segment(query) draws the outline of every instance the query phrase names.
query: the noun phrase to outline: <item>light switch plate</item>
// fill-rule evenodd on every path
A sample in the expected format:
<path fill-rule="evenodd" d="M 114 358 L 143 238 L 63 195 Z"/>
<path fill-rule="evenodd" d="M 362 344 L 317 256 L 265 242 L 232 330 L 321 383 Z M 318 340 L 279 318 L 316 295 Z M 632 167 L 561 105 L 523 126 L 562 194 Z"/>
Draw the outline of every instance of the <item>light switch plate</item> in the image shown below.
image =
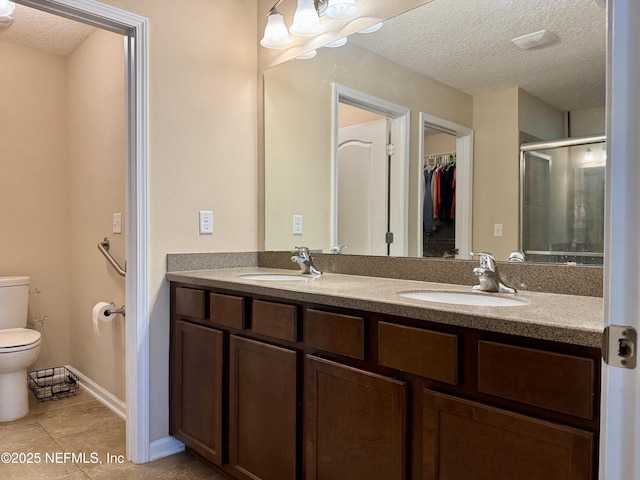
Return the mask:
<path fill-rule="evenodd" d="M 200 234 L 213 234 L 213 224 L 212 211 L 199 211 L 199 230 Z"/>
<path fill-rule="evenodd" d="M 494 236 L 497 237 L 502 237 L 503 235 L 503 224 L 494 224 Z"/>
<path fill-rule="evenodd" d="M 113 226 L 112 230 L 114 234 L 121 234 L 122 232 L 122 213 L 113 213 L 112 228 Z"/>
<path fill-rule="evenodd" d="M 303 216 L 301 215 L 293 215 L 293 234 L 296 235 L 302 235 L 303 231 Z"/>

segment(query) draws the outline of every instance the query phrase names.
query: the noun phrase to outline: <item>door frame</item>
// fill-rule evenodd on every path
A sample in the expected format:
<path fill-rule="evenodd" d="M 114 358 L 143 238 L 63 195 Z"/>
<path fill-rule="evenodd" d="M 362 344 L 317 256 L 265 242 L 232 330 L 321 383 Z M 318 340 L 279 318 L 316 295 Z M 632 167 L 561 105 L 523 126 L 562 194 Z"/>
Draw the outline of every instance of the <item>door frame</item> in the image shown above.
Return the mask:
<path fill-rule="evenodd" d="M 391 138 L 395 148 L 394 156 L 397 161 L 392 161 L 390 190 L 391 200 L 391 208 L 389 213 L 391 218 L 391 230 L 394 234 L 394 239 L 390 249 L 390 256 L 406 256 L 408 252 L 408 210 L 409 188 L 408 174 L 409 170 L 410 109 L 342 85 L 332 82 L 332 128 L 331 139 L 332 143 L 331 174 L 331 230 L 330 235 L 332 246 L 337 245 L 337 170 L 339 133 L 339 102 L 376 113 L 391 119 Z"/>
<path fill-rule="evenodd" d="M 422 227 L 423 223 L 423 211 L 424 179 L 423 175 L 424 161 L 424 131 L 425 127 L 445 133 L 456 137 L 456 184 L 455 247 L 459 250 L 456 259 L 471 259 L 470 253 L 472 249 L 472 209 L 473 187 L 473 130 L 463 126 L 420 111 L 419 150 L 419 172 L 416 176 L 418 183 L 417 187 L 419 194 L 417 225 L 418 247 L 418 256 L 423 257 L 423 248 L 424 232 Z"/>
<path fill-rule="evenodd" d="M 134 463 L 144 463 L 150 461 L 149 422 L 149 315 L 150 310 L 148 246 L 149 242 L 148 195 L 148 20 L 144 17 L 92 0 L 14 0 L 20 4 L 123 35 L 125 39 L 125 82 L 127 145 L 126 191 L 126 259 L 127 273 L 125 278 L 127 315 L 125 324 L 126 374 L 126 430 L 127 458 Z"/>
<path fill-rule="evenodd" d="M 640 330 L 640 254 L 637 241 L 640 236 L 640 217 L 636 208 L 640 203 L 640 163 L 638 159 L 640 148 L 640 137 L 637 132 L 640 121 L 640 85 L 637 80 L 640 76 L 640 60 L 637 53 L 640 49 L 640 3 L 636 0 L 608 0 L 607 5 L 608 30 L 606 132 L 607 137 L 605 229 L 604 300 L 604 325 L 625 325 Z M 609 366 L 602 362 L 600 457 L 599 478 L 609 480 L 638 479 L 640 471 L 640 368 L 630 369 Z"/>

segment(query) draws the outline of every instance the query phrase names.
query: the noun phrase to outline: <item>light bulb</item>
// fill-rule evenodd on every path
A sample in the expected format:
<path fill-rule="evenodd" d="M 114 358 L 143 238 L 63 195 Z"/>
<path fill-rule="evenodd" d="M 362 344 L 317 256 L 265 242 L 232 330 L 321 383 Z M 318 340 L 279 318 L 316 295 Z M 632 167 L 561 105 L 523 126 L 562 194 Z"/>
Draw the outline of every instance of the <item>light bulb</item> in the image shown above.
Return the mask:
<path fill-rule="evenodd" d="M 346 44 L 347 42 L 347 37 L 343 37 L 339 39 L 324 45 L 324 47 L 335 48 L 340 47 Z"/>
<path fill-rule="evenodd" d="M 301 36 L 310 36 L 318 34 L 322 31 L 322 26 L 319 19 L 318 13 L 315 8 L 314 1 L 312 0 L 298 0 L 298 5 L 294 15 L 293 23 L 290 28 L 290 31 L 295 34 Z"/>
<path fill-rule="evenodd" d="M 314 58 L 317 54 L 317 51 L 315 50 L 311 50 L 311 51 L 304 53 L 295 57 L 297 59 L 303 60 L 310 59 Z"/>
<path fill-rule="evenodd" d="M 6 0 L 0 0 L 0 17 L 3 16 L 10 16 L 14 11 L 16 6 L 14 2 Z"/>
<path fill-rule="evenodd" d="M 591 149 L 589 148 L 587 148 L 584 158 L 585 162 L 589 162 L 593 161 L 593 153 Z"/>
<path fill-rule="evenodd" d="M 363 29 L 358 32 L 359 33 L 367 34 L 369 33 L 373 33 L 378 31 L 382 28 L 383 24 L 383 22 L 379 22 L 369 27 Z"/>
<path fill-rule="evenodd" d="M 291 42 L 283 17 L 277 10 L 268 15 L 267 24 L 265 28 L 264 36 L 260 42 L 263 47 L 274 49 L 282 49 L 287 47 Z"/>
<path fill-rule="evenodd" d="M 333 20 L 350 20 L 356 18 L 361 12 L 356 0 L 330 0 L 325 11 L 325 16 Z"/>

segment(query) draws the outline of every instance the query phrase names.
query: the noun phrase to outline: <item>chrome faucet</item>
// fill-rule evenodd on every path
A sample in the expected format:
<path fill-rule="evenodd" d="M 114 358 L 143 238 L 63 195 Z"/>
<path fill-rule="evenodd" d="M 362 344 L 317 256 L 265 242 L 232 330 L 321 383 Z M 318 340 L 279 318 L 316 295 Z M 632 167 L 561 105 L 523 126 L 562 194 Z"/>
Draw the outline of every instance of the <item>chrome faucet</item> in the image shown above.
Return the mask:
<path fill-rule="evenodd" d="M 345 248 L 349 248 L 348 247 L 347 245 L 336 245 L 331 248 L 331 253 L 336 254 L 342 254 L 342 252 Z"/>
<path fill-rule="evenodd" d="M 499 275 L 495 258 L 491 253 L 485 252 L 477 252 L 479 253 L 469 252 L 473 256 L 479 256 L 480 266 L 473 269 L 473 273 L 477 276 L 480 283 L 472 287 L 475 290 L 489 292 L 494 292 L 515 294 L 516 290 L 504 284 Z"/>
<path fill-rule="evenodd" d="M 291 257 L 291 261 L 298 264 L 301 270 L 301 273 L 304 274 L 321 275 L 323 273 L 315 267 L 313 263 L 313 259 L 309 250 L 307 247 L 293 247 L 297 250 L 298 254 Z"/>

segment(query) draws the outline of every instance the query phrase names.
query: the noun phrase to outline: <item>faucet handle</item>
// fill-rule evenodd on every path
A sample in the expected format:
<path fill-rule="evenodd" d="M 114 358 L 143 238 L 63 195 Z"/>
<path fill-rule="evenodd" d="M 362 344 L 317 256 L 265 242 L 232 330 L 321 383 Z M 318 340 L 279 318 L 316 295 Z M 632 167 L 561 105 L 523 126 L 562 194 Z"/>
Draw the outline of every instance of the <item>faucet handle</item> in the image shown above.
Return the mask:
<path fill-rule="evenodd" d="M 297 251 L 299 255 L 307 257 L 311 256 L 310 255 L 310 251 L 308 247 L 302 246 L 295 246 L 292 248 Z"/>
<path fill-rule="evenodd" d="M 331 252 L 335 254 L 341 254 L 343 250 L 343 249 L 348 248 L 348 245 L 336 245 L 331 248 Z"/>
<path fill-rule="evenodd" d="M 525 262 L 525 255 L 523 251 L 521 250 L 515 250 L 517 251 L 513 251 L 510 253 L 508 261 L 512 263 L 521 263 Z"/>
<path fill-rule="evenodd" d="M 489 252 L 470 252 L 470 255 L 479 257 L 481 267 L 491 269 L 489 270 L 495 271 L 496 267 L 496 260 L 494 256 Z"/>

